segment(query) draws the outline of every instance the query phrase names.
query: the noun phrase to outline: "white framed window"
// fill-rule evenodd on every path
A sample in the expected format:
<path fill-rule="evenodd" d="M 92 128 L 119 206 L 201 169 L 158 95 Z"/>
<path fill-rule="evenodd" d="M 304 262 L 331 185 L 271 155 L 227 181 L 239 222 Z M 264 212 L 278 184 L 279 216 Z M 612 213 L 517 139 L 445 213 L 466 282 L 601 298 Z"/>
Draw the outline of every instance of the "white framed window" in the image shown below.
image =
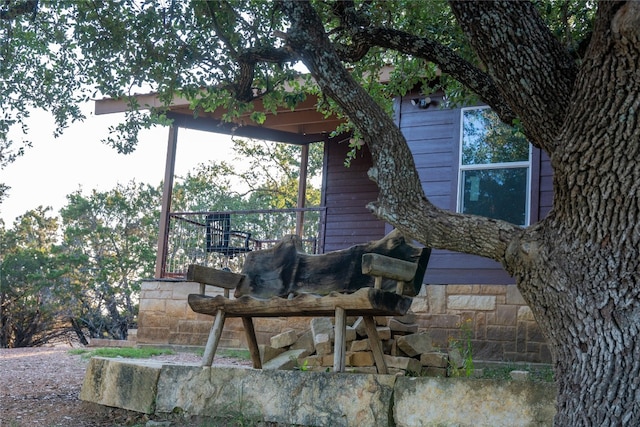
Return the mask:
<path fill-rule="evenodd" d="M 531 146 L 523 135 L 500 121 L 496 113 L 487 107 L 462 108 L 461 127 L 461 139 L 459 159 L 459 176 L 457 212 L 478 215 L 507 221 L 525 227 L 530 221 L 531 189 Z"/>

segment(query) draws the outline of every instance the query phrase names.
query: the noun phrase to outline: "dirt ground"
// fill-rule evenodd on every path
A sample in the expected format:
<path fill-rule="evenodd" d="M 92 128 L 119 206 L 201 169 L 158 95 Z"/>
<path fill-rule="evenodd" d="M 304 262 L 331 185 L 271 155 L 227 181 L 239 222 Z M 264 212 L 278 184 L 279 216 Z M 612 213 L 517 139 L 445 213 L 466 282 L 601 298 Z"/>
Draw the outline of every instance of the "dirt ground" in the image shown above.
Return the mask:
<path fill-rule="evenodd" d="M 44 426 L 49 427 L 89 427 L 142 426 L 202 426 L 201 421 L 170 420 L 115 408 L 111 408 L 82 401 L 78 399 L 88 361 L 79 355 L 70 355 L 68 346 L 37 348 L 0 349 L 0 427 Z M 187 353 L 158 356 L 153 359 L 175 362 L 198 363 L 200 357 Z M 238 364 L 236 360 L 215 358 L 215 364 Z"/>

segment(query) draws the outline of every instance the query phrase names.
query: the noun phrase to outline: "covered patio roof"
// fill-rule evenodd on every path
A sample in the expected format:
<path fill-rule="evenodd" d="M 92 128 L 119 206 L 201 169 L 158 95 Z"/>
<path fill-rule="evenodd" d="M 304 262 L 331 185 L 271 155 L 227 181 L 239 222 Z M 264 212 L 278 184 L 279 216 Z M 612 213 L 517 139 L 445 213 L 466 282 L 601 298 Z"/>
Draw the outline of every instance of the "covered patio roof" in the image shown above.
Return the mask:
<path fill-rule="evenodd" d="M 254 101 L 254 111 L 264 112 L 266 119 L 261 125 L 250 119 L 250 113 L 243 114 L 231 123 L 223 121 L 224 110 L 220 108 L 210 112 L 200 110 L 196 112 L 190 108 L 190 103 L 185 99 L 176 96 L 169 106 L 164 106 L 155 94 L 143 94 L 134 96 L 141 109 L 166 108 L 167 117 L 174 121 L 169 130 L 163 192 L 159 230 L 155 277 L 163 278 L 167 250 L 171 204 L 177 145 L 178 128 L 184 128 L 250 138 L 300 145 L 302 147 L 301 155 L 297 208 L 305 208 L 307 166 L 308 162 L 308 144 L 315 142 L 327 142 L 333 138 L 329 135 L 344 121 L 334 116 L 327 117 L 316 109 L 318 98 L 310 94 L 292 110 L 284 107 L 278 108 L 275 113 L 265 110 L 262 101 Z M 126 99 L 114 99 L 106 98 L 95 101 L 95 115 L 127 112 L 130 109 Z M 297 216 L 296 234 L 301 235 L 305 213 L 301 211 Z M 335 139 L 346 139 L 343 134 Z"/>
<path fill-rule="evenodd" d="M 329 141 L 331 132 L 345 121 L 334 116 L 325 117 L 322 113 L 318 112 L 316 106 L 319 99 L 314 95 L 307 95 L 306 99 L 298 104 L 294 110 L 283 107 L 278 108 L 275 113 L 266 110 L 261 100 L 254 101 L 255 111 L 265 112 L 266 118 L 263 124 L 256 123 L 250 119 L 250 113 L 243 114 L 233 122 L 226 122 L 222 120 L 225 110 L 219 108 L 212 112 L 199 111 L 195 112 L 191 109 L 188 101 L 177 96 L 167 108 L 167 117 L 173 120 L 174 126 L 184 128 L 258 139 L 301 145 L 305 145 L 314 142 Z M 95 115 L 126 112 L 129 108 L 126 100 L 108 98 L 95 101 Z M 143 108 L 160 108 L 164 107 L 155 94 L 135 95 L 138 104 Z"/>

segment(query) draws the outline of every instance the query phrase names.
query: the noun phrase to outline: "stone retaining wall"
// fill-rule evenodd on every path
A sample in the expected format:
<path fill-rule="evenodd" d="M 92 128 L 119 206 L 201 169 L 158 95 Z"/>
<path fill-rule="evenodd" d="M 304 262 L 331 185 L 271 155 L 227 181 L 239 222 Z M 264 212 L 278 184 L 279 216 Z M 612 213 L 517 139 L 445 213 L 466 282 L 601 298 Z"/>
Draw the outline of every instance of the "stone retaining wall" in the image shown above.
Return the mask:
<path fill-rule="evenodd" d="M 266 370 L 214 366 L 209 368 L 144 361 L 92 358 L 87 369 L 80 396 L 80 400 L 161 416 L 180 414 L 184 416 L 231 417 L 238 419 L 272 422 L 285 425 L 346 427 L 350 426 L 403 427 L 442 426 L 530 427 L 552 425 L 555 412 L 555 384 L 524 381 L 510 381 L 398 377 L 393 375 L 351 374 Z"/>
<path fill-rule="evenodd" d="M 414 300 L 411 310 L 415 313 L 420 332 L 427 331 L 431 336 L 434 344 L 444 349 L 448 348 L 451 340 L 466 340 L 468 336 L 473 346 L 475 360 L 551 363 L 551 357 L 547 344 L 529 308 L 514 285 L 425 285 Z M 190 311 L 187 302 L 188 293 L 199 293 L 199 284 L 175 280 L 151 280 L 143 282 L 141 291 L 137 343 L 143 345 L 203 346 L 206 342 L 213 318 Z M 300 334 L 309 328 L 310 318 L 282 318 L 254 319 L 258 343 L 268 344 L 271 337 L 291 328 Z M 227 319 L 219 346 L 231 348 L 246 346 L 241 320 L 237 319 Z M 214 287 L 207 287 L 207 294 L 213 295 L 217 293 Z"/>

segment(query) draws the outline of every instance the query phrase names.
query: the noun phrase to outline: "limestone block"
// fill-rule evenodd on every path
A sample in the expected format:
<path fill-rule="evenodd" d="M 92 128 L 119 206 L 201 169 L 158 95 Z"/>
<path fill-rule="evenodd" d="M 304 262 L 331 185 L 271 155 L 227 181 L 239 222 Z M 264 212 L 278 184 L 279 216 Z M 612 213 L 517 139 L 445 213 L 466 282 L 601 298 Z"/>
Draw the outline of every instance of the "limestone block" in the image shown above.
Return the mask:
<path fill-rule="evenodd" d="M 362 340 L 358 340 L 351 343 L 350 351 L 353 352 L 363 351 L 367 351 L 371 350 L 371 348 L 370 343 L 368 339 L 364 339 Z"/>
<path fill-rule="evenodd" d="M 347 342 L 351 342 L 356 340 L 357 336 L 356 330 L 352 327 L 351 326 L 347 326 L 345 329 L 345 341 Z"/>
<path fill-rule="evenodd" d="M 396 381 L 394 405 L 394 420 L 397 426 L 408 427 L 429 426 L 501 426 L 505 427 L 524 426 L 552 426 L 555 412 L 555 394 L 553 386 L 528 382 L 478 380 L 446 380 L 424 377 L 418 378 L 398 377 Z M 433 397 L 426 400 L 425 396 Z M 439 395 L 442 398 L 432 398 Z"/>
<path fill-rule="evenodd" d="M 326 355 L 321 356 L 322 358 L 322 366 L 327 367 L 332 367 L 333 365 L 334 359 L 334 355 L 335 354 L 331 353 Z M 345 356 L 345 365 L 347 364 L 350 359 L 350 355 L 347 353 Z"/>
<path fill-rule="evenodd" d="M 311 328 L 313 337 L 319 334 L 328 334 L 328 335 L 332 341 L 334 337 L 333 325 L 330 318 L 326 317 L 321 318 L 313 318 L 310 323 Z"/>
<path fill-rule="evenodd" d="M 184 318 L 187 314 L 187 310 L 191 311 L 187 303 L 183 300 L 175 301 L 177 300 L 166 300 L 165 305 L 166 315 L 170 317 Z"/>
<path fill-rule="evenodd" d="M 518 310 L 517 306 L 497 304 L 495 314 L 495 324 L 500 325 L 511 326 L 515 326 L 517 317 Z"/>
<path fill-rule="evenodd" d="M 284 348 L 289 346 L 296 342 L 298 338 L 296 332 L 290 328 L 289 330 L 283 332 L 275 336 L 271 337 L 270 344 L 271 342 L 271 347 L 278 348 Z"/>
<path fill-rule="evenodd" d="M 428 301 L 426 297 L 420 296 L 418 296 L 413 298 L 412 303 L 410 308 L 412 312 L 419 313 L 426 313 L 430 311 L 429 308 Z"/>
<path fill-rule="evenodd" d="M 286 350 L 283 348 L 276 348 L 271 346 L 263 345 L 262 344 L 258 346 L 261 360 L 263 364 L 271 360 L 284 352 Z"/>
<path fill-rule="evenodd" d="M 361 351 L 357 352 L 349 353 L 350 359 L 350 366 L 372 366 L 376 364 L 374 360 L 372 351 Z"/>
<path fill-rule="evenodd" d="M 430 352 L 426 353 L 422 353 L 420 357 L 420 362 L 422 366 L 429 367 L 446 368 L 448 365 L 448 354 L 441 352 Z"/>
<path fill-rule="evenodd" d="M 410 335 L 397 337 L 397 347 L 410 357 L 413 357 L 423 353 L 432 352 L 433 350 L 432 339 L 428 333 L 419 333 Z"/>
<path fill-rule="evenodd" d="M 183 282 L 179 283 L 173 283 L 171 287 L 166 289 L 172 293 L 170 297 L 176 300 L 180 300 L 186 303 L 189 294 L 200 294 L 200 287 L 199 283 L 191 282 Z M 216 289 L 220 289 L 215 287 L 207 286 L 207 292 Z"/>
<path fill-rule="evenodd" d="M 164 365 L 158 383 L 158 393 L 156 405 L 156 413 L 164 413 L 181 412 L 211 417 L 222 416 L 232 413 L 241 413 L 243 405 L 243 399 L 242 385 L 250 376 L 251 370 L 240 368 L 229 369 L 228 367 L 209 367 L 205 368 L 180 365 Z"/>
<path fill-rule="evenodd" d="M 389 413 L 395 376 L 351 375 L 315 372 L 275 371 L 262 372 L 250 370 L 251 374 L 243 383 L 243 416 L 281 425 L 332 426 L 332 427 L 365 426 L 388 427 L 391 423 Z M 354 390 L 357 390 L 358 399 L 354 399 Z"/>
<path fill-rule="evenodd" d="M 526 302 L 519 291 L 516 285 L 507 285 L 506 288 L 506 304 L 522 305 L 526 305 Z"/>
<path fill-rule="evenodd" d="M 394 368 L 401 369 L 407 372 L 420 373 L 422 366 L 419 360 L 409 357 L 396 357 L 388 355 L 383 355 L 386 365 L 390 368 Z"/>
<path fill-rule="evenodd" d="M 427 296 L 426 298 L 428 302 L 429 312 L 433 314 L 444 314 L 446 311 L 446 302 L 447 300 L 446 295 L 447 285 L 429 285 L 426 290 Z"/>
<path fill-rule="evenodd" d="M 362 337 L 366 337 L 366 328 L 365 326 L 363 317 L 360 317 L 353 323 L 352 328 L 356 330 L 357 335 Z"/>
<path fill-rule="evenodd" d="M 263 364 L 263 369 L 268 370 L 274 370 L 278 369 L 283 370 L 289 370 L 295 368 L 297 364 L 298 359 L 307 355 L 303 349 L 299 349 L 297 350 L 289 350 L 282 353 L 275 357 L 269 361 Z"/>
<path fill-rule="evenodd" d="M 393 356 L 397 356 L 401 354 L 398 354 L 397 344 L 397 340 L 395 339 L 391 339 L 382 342 L 383 349 L 383 353 L 392 355 Z"/>
<path fill-rule="evenodd" d="M 387 326 L 380 326 L 376 328 L 380 340 L 387 340 L 391 339 L 391 329 Z"/>
<path fill-rule="evenodd" d="M 161 363 L 149 361 L 125 361 L 94 357 L 90 361 L 86 371 L 82 387 L 79 396 L 80 400 L 96 403 L 102 405 L 123 408 L 129 410 L 150 414 L 154 412 L 154 404 L 156 399 L 157 385 L 161 370 Z"/>
<path fill-rule="evenodd" d="M 416 314 L 410 311 L 405 314 L 406 315 L 400 316 L 395 316 L 389 319 L 389 320 L 393 319 L 398 322 L 405 324 L 412 324 L 416 322 Z M 388 323 L 387 326 L 391 326 Z"/>
<path fill-rule="evenodd" d="M 447 299 L 447 307 L 451 310 L 485 310 L 487 311 L 494 310 L 496 305 L 496 296 L 492 295 L 450 295 Z"/>
<path fill-rule="evenodd" d="M 517 320 L 520 321 L 535 321 L 535 319 L 532 310 L 527 306 L 522 306 L 518 308 L 517 316 Z"/>
<path fill-rule="evenodd" d="M 374 320 L 376 325 L 379 326 L 387 326 L 388 321 L 388 317 L 384 316 L 374 316 Z"/>
<path fill-rule="evenodd" d="M 418 333 L 418 323 L 403 323 L 399 321 L 394 318 L 389 318 L 388 326 L 392 332 L 414 333 Z"/>
<path fill-rule="evenodd" d="M 166 299 L 152 298 L 154 299 L 141 299 L 139 305 L 139 311 L 156 312 L 165 312 L 166 306 Z"/>
<path fill-rule="evenodd" d="M 326 355 L 332 353 L 332 346 L 330 338 L 328 334 L 324 333 L 320 333 L 313 336 L 314 341 L 314 346 L 316 354 L 321 355 Z"/>
<path fill-rule="evenodd" d="M 306 349 L 311 355 L 315 351 L 315 347 L 311 330 L 308 330 L 302 334 L 295 343 L 291 345 L 290 349 Z"/>

